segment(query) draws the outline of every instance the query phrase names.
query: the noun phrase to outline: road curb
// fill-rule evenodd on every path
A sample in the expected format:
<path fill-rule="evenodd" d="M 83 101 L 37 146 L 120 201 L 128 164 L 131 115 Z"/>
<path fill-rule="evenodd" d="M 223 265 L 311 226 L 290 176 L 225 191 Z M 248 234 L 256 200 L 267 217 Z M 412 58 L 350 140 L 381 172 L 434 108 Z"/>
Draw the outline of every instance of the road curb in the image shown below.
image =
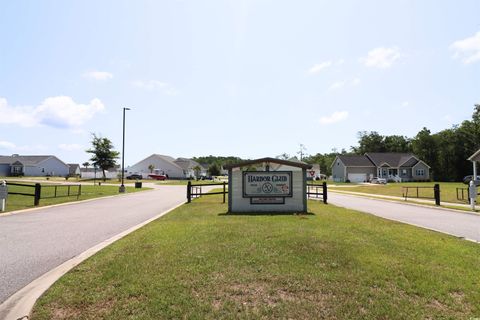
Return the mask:
<path fill-rule="evenodd" d="M 40 296 L 54 283 L 62 276 L 79 264 L 106 247 L 155 220 L 185 204 L 181 203 L 153 217 L 114 236 L 104 241 L 68 260 L 39 277 L 21 289 L 11 296 L 0 305 L 0 319 L 11 320 L 28 319 L 35 303 Z"/>

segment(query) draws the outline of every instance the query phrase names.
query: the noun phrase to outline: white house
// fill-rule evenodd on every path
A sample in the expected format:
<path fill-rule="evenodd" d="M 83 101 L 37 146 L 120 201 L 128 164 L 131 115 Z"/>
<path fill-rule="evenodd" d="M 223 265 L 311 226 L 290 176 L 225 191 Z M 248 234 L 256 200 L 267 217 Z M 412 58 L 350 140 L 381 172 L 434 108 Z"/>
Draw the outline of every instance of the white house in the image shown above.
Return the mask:
<path fill-rule="evenodd" d="M 181 179 L 187 177 L 182 167 L 175 163 L 175 159 L 169 156 L 157 154 L 153 154 L 130 167 L 126 168 L 128 174 L 134 173 L 141 174 L 144 178 L 153 172 L 157 174 L 164 174 L 171 178 Z M 153 168 L 152 171 L 149 167 Z"/>
<path fill-rule="evenodd" d="M 69 165 L 52 155 L 21 155 L 16 154 L 9 156 L 0 156 L 0 176 L 43 176 L 61 176 L 65 177 L 69 175 Z"/>

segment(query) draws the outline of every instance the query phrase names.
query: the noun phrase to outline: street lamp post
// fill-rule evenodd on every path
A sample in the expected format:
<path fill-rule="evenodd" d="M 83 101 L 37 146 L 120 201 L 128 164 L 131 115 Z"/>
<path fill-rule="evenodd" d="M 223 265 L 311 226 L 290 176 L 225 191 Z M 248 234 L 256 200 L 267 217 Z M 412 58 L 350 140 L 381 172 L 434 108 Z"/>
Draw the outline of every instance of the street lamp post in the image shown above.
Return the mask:
<path fill-rule="evenodd" d="M 125 144 L 125 111 L 131 109 L 123 107 L 123 130 L 122 149 L 122 160 L 121 185 L 118 192 L 123 193 L 125 192 L 124 179 L 124 162 Z"/>

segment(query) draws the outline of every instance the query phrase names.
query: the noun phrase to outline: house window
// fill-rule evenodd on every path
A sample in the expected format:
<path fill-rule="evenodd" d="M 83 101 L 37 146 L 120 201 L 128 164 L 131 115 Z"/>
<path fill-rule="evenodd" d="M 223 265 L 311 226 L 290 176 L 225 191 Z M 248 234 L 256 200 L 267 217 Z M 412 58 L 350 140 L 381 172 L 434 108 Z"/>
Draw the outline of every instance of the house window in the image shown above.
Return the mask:
<path fill-rule="evenodd" d="M 402 174 L 405 175 L 407 174 L 407 170 L 406 169 L 402 169 Z"/>
<path fill-rule="evenodd" d="M 425 170 L 423 169 L 416 169 L 416 175 L 419 176 L 424 176 L 425 174 Z"/>
<path fill-rule="evenodd" d="M 339 166 L 339 162 L 337 162 L 337 166 Z"/>

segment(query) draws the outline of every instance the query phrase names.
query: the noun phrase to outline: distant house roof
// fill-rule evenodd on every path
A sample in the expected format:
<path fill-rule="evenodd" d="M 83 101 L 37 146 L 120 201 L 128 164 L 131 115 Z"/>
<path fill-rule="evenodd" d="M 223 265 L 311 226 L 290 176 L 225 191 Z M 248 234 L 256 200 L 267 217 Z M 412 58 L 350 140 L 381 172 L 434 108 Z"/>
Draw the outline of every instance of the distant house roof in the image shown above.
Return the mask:
<path fill-rule="evenodd" d="M 81 168 L 80 167 L 79 164 L 68 164 L 69 168 L 69 174 L 73 175 L 76 174 L 77 169 Z"/>
<path fill-rule="evenodd" d="M 174 161 L 174 163 L 181 167 L 184 170 L 188 170 L 193 168 L 197 166 L 201 167 L 199 163 L 191 159 L 185 158 L 178 158 L 178 159 Z"/>
<path fill-rule="evenodd" d="M 35 166 L 46 160 L 50 158 L 56 158 L 55 156 L 51 155 L 18 155 L 14 154 L 16 155 L 6 156 L 0 156 L 0 164 L 8 164 L 10 165 L 16 162 L 18 162 L 23 165 L 26 166 Z M 60 162 L 61 160 L 57 158 Z"/>
<path fill-rule="evenodd" d="M 366 153 L 365 155 L 372 161 L 375 166 L 379 167 L 386 163 L 391 167 L 400 167 L 401 165 L 406 166 L 412 166 L 416 164 L 418 160 L 413 154 L 405 153 Z M 412 162 L 412 158 L 414 159 Z"/>
<path fill-rule="evenodd" d="M 374 165 L 366 156 L 362 155 L 338 155 L 337 157 L 341 160 L 344 165 L 350 167 L 374 167 Z"/>
<path fill-rule="evenodd" d="M 298 161 L 294 161 L 284 160 L 275 158 L 265 157 L 267 158 L 262 158 L 258 159 L 245 161 L 240 163 L 223 165 L 224 169 L 230 169 L 234 168 L 247 166 L 259 163 L 267 163 L 265 162 L 279 164 L 306 169 L 311 169 L 312 165 L 302 162 Z"/>

